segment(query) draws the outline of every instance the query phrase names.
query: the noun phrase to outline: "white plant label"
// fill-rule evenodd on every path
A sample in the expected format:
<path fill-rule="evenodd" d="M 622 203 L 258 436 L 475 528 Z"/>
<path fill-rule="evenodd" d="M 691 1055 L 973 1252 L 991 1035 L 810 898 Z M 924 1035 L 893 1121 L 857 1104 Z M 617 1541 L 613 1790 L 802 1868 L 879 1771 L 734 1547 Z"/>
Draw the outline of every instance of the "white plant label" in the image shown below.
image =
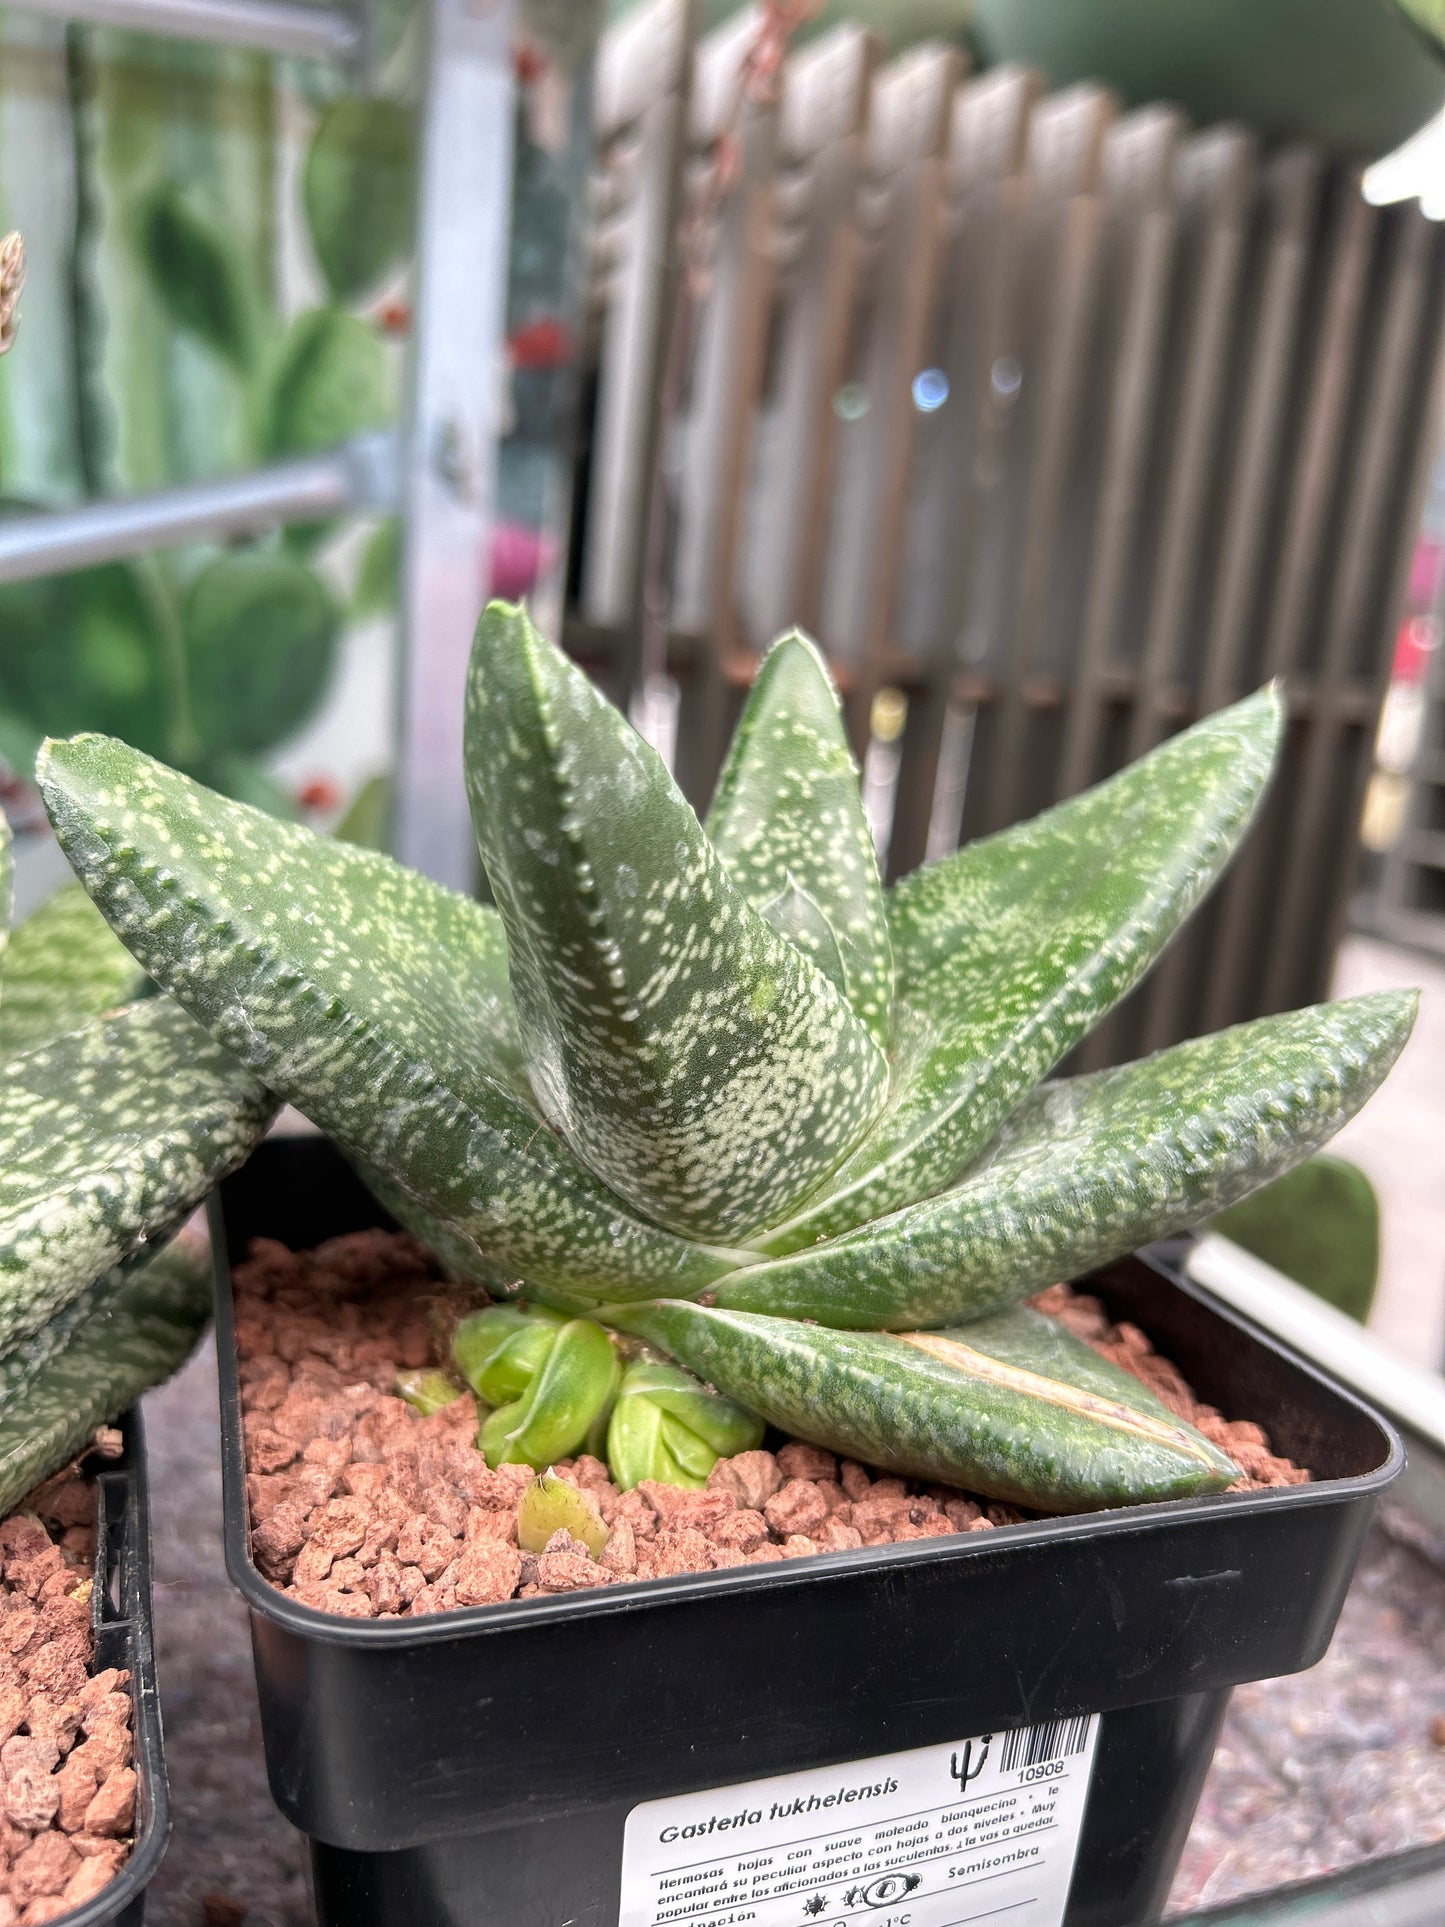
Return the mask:
<path fill-rule="evenodd" d="M 624 1840 L 619 1927 L 965 1927 L 984 1921 L 999 1927 L 1062 1927 L 1098 1733 L 1098 1716 L 1080 1716 L 828 1768 L 811 1770 L 638 1805 L 628 1816 Z"/>

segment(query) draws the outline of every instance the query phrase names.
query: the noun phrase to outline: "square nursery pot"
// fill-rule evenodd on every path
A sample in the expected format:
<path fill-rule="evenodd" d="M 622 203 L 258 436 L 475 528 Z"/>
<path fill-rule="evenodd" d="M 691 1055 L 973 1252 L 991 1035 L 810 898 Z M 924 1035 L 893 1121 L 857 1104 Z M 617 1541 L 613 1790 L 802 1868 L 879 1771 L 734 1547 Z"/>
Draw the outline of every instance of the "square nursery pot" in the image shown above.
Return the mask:
<path fill-rule="evenodd" d="M 115 1879 L 89 1902 L 55 1918 L 56 1927 L 142 1927 L 146 1889 L 164 1854 L 171 1825 L 153 1647 L 150 1537 L 144 1437 L 140 1412 L 133 1408 L 118 1421 L 124 1446 L 118 1459 L 101 1462 L 93 1478 L 97 1493 L 97 1546 L 91 1598 L 94 1671 L 115 1667 L 129 1669 L 135 1768 L 137 1778 L 135 1827 L 131 1855 Z"/>
<path fill-rule="evenodd" d="M 1154 1259 L 1134 1257 L 1089 1279 L 1115 1316 L 1135 1321 L 1225 1415 L 1254 1418 L 1316 1479 L 1307 1485 L 1044 1520 L 981 1532 L 392 1621 L 346 1621 L 303 1606 L 269 1586 L 250 1559 L 229 1269 L 258 1234 L 301 1248 L 389 1220 L 325 1139 L 270 1139 L 222 1189 L 214 1207 L 228 1567 L 250 1610 L 269 1782 L 283 1813 L 311 1838 L 318 1910 L 326 1927 L 406 1922 L 409 1927 L 809 1927 L 951 1927 L 991 1917 L 1016 1927 L 1128 1927 L 1158 1918 L 1187 1832 L 1231 1686 L 1308 1667 L 1326 1651 L 1376 1499 L 1403 1463 L 1396 1435 L 1359 1402 Z"/>

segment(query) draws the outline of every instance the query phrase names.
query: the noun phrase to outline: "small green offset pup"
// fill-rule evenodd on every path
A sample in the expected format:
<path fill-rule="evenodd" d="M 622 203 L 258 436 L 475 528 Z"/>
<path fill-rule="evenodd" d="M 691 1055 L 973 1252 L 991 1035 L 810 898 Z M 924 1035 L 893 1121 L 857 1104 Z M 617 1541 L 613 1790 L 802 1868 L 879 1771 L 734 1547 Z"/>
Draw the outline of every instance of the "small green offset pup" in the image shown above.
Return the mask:
<path fill-rule="evenodd" d="M 708 1440 L 685 1421 L 687 1381 L 619 1392 L 600 1327 L 642 1341 L 751 1414 L 871 1464 L 1058 1512 L 1219 1490 L 1237 1475 L 1231 1463 L 1130 1378 L 1019 1302 L 1034 1291 L 1220 1211 L 1317 1150 L 1376 1089 L 1410 1033 L 1414 995 L 1371 996 L 1257 1021 L 1094 1076 L 1044 1082 L 1062 1057 L 1135 985 L 1238 845 L 1268 778 L 1281 731 L 1280 699 L 1269 690 L 1206 720 L 1091 792 L 882 888 L 835 694 L 819 654 L 800 634 L 782 637 L 760 669 L 703 825 L 655 754 L 519 607 L 492 603 L 476 631 L 467 700 L 467 783 L 493 910 L 392 863 L 227 801 L 118 742 L 89 734 L 46 746 L 38 773 L 53 824 L 76 873 L 133 955 L 215 1038 L 337 1140 L 396 1214 L 459 1275 L 533 1307 L 496 1377 L 507 1397 L 482 1427 L 494 1460 L 577 1450 L 617 1399 L 624 1477 L 647 1474 L 650 1437 L 684 1478 L 705 1477 Z"/>

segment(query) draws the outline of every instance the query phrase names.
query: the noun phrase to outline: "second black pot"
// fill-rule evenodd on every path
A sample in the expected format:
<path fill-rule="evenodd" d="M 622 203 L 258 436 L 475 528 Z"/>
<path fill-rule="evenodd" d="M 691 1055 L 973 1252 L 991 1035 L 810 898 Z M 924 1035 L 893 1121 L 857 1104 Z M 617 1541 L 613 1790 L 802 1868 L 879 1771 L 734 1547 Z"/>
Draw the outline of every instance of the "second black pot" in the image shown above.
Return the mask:
<path fill-rule="evenodd" d="M 303 1606 L 269 1586 L 251 1561 L 228 1266 L 261 1234 L 300 1249 L 389 1219 L 324 1139 L 272 1139 L 223 1187 L 214 1209 L 228 1568 L 250 1609 L 269 1781 L 282 1812 L 311 1837 L 319 1911 L 327 1927 L 649 1927 L 771 1927 L 781 1921 L 946 1927 L 995 1915 L 1015 1927 L 1135 1927 L 1163 1906 L 1232 1685 L 1313 1665 L 1328 1645 L 1375 1501 L 1402 1464 L 1395 1434 L 1358 1401 L 1156 1262 L 1133 1258 L 1088 1280 L 1116 1317 L 1133 1320 L 1225 1415 L 1258 1418 L 1279 1450 L 1312 1469 L 1311 1484 L 1039 1521 L 984 1532 L 392 1621 L 341 1620 Z M 818 1789 L 818 1825 L 787 1848 L 802 1870 L 796 1882 L 745 1858 L 756 1788 L 742 1800 L 744 1832 L 724 1841 L 703 1822 L 647 1886 L 633 1844 L 649 1828 L 681 1835 L 683 1818 L 639 1806 L 714 1791 L 696 1810 L 731 1820 L 740 1784 L 834 1768 L 849 1827 L 901 1755 L 940 1747 L 938 1801 L 855 1850 Z M 1037 1786 L 1086 1771 L 1068 1749 L 1093 1745 L 1071 1885 L 1019 1894 L 1018 1867 L 1032 1851 L 1017 1802 L 1047 1817 Z M 1003 1821 L 980 1837 L 964 1797 L 985 1736 Z M 936 1853 L 908 1852 L 927 1825 Z"/>
<path fill-rule="evenodd" d="M 94 1479 L 97 1497 L 97 1548 L 91 1599 L 94 1673 L 116 1666 L 129 1671 L 137 1794 L 132 1851 L 115 1879 L 88 1903 L 57 1917 L 53 1927 L 143 1927 L 146 1888 L 164 1855 L 171 1827 L 152 1634 L 151 1557 L 144 1436 L 139 1410 L 133 1408 L 118 1421 L 123 1446 L 119 1458 L 95 1462 Z"/>

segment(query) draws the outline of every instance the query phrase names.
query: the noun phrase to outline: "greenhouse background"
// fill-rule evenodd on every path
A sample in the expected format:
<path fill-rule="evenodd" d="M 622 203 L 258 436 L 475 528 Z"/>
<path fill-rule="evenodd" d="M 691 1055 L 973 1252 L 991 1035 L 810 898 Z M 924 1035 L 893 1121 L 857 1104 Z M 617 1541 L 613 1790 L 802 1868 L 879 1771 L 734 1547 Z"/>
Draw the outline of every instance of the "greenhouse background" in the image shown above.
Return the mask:
<path fill-rule="evenodd" d="M 1318 1905 L 1322 1927 L 1435 1918 L 1445 1889 L 1445 1112 L 1438 1071 L 1445 1018 L 1445 118 L 1445 67 L 1432 0 L 1192 0 L 1142 29 L 1136 0 L 1061 13 L 1055 0 L 769 0 L 366 0 L 40 0 L 0 8 L 0 233 L 22 232 L 28 259 L 16 346 L 0 360 L 0 801 L 15 833 L 18 916 L 70 877 L 31 773 L 42 737 L 106 731 L 232 797 L 485 894 L 462 778 L 463 692 L 476 617 L 488 594 L 520 601 L 654 746 L 700 813 L 772 637 L 796 623 L 816 638 L 836 681 L 878 866 L 887 883 L 1067 800 L 1277 678 L 1289 720 L 1255 833 L 1181 941 L 1061 1067 L 1091 1073 L 1214 1029 L 1334 997 L 1425 986 L 1420 1024 L 1387 1088 L 1325 1158 L 1164 1257 L 1224 1305 L 1387 1415 L 1410 1459 L 1370 1535 L 1334 1646 L 1310 1671 L 1237 1686 L 1169 1902 L 1169 1917 L 1240 1927 Z M 314 1917 L 304 1841 L 270 1804 L 243 1604 L 226 1586 L 213 1343 L 146 1402 L 155 1528 L 156 1634 L 176 1837 L 148 1892 L 152 1927 L 302 1927 Z M 310 1127 L 289 1109 L 258 1167 L 313 1169 Z"/>

